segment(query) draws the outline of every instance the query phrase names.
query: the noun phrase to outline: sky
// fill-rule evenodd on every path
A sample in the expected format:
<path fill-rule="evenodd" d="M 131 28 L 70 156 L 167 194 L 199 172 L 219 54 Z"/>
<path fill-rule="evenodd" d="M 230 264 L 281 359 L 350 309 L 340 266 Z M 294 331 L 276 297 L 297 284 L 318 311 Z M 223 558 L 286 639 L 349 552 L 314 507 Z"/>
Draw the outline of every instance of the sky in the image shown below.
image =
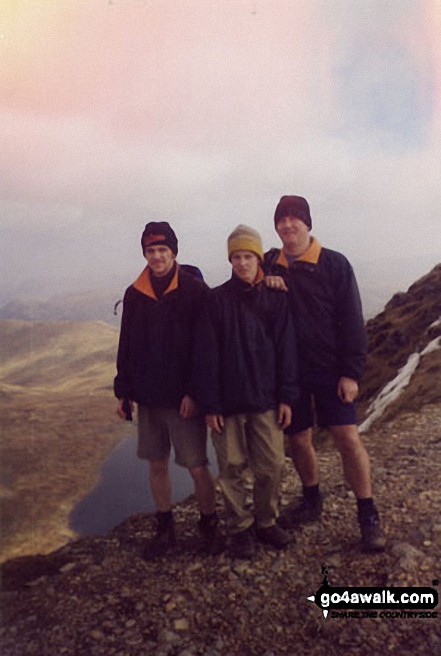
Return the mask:
<path fill-rule="evenodd" d="M 210 284 L 220 284 L 229 274 L 225 239 L 238 223 L 244 223 L 260 230 L 265 248 L 279 245 L 272 218 L 279 198 L 286 194 L 304 195 L 310 203 L 314 234 L 323 245 L 344 252 L 354 264 L 387 260 L 440 261 L 441 241 L 441 0 L 0 0 L 0 301 L 25 290 L 28 295 L 64 289 L 76 284 L 91 288 L 126 276 L 128 285 L 144 266 L 139 238 L 147 221 L 168 219 L 178 235 L 180 261 L 199 265 Z"/>

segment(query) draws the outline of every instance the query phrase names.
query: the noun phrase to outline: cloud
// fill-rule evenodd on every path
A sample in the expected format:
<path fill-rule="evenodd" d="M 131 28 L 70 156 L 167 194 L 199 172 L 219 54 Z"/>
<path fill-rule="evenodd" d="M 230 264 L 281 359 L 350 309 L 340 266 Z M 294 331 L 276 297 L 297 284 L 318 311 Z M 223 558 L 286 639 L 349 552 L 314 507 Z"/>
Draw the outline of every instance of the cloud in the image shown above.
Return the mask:
<path fill-rule="evenodd" d="M 427 30 L 432 3 L 415 0 L 353 3 L 342 0 L 224 0 L 216 3 L 188 0 L 172 2 L 80 0 L 74 4 L 23 1 L 7 15 L 1 79 L 5 92 L 0 102 L 1 139 L 0 200 L 5 241 L 21 240 L 20 254 L 37 270 L 43 262 L 32 250 L 36 243 L 55 276 L 67 263 L 80 273 L 121 267 L 121 260 L 139 257 L 139 236 L 143 223 L 159 217 L 172 221 L 181 237 L 182 257 L 207 269 L 225 269 L 225 242 L 228 232 L 242 221 L 260 229 L 266 246 L 276 244 L 272 218 L 276 202 L 284 193 L 301 193 L 310 199 L 316 233 L 325 244 L 359 258 L 396 253 L 419 255 L 441 243 L 438 182 L 440 110 L 436 76 L 441 60 L 434 33 Z M 13 249 L 4 248 L 5 269 L 17 276 L 23 275 L 10 258 Z"/>

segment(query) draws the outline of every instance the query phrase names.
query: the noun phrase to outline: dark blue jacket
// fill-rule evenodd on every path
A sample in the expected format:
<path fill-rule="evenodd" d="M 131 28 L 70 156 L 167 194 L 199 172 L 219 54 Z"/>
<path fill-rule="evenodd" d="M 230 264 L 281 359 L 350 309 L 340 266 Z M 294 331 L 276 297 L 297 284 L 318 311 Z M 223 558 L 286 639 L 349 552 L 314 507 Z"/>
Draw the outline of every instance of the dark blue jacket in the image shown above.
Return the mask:
<path fill-rule="evenodd" d="M 117 375 L 114 382 L 114 390 L 117 398 L 128 398 L 146 406 L 171 407 L 178 408 L 184 395 L 188 394 L 194 398 L 192 367 L 195 323 L 209 288 L 200 280 L 179 268 L 165 293 L 157 300 L 151 284 L 148 266 L 139 277 L 125 292 L 117 362 Z"/>
<path fill-rule="evenodd" d="M 234 275 L 226 283 L 210 291 L 207 303 L 198 323 L 196 345 L 196 373 L 195 378 L 197 402 L 203 414 L 222 414 L 226 416 L 241 413 L 260 413 L 276 407 L 283 402 L 291 405 L 297 397 L 297 365 L 295 336 L 286 295 L 267 289 L 263 282 L 253 285 L 245 283 Z"/>
<path fill-rule="evenodd" d="M 278 249 L 273 249 L 265 254 L 265 273 L 283 277 L 289 289 L 289 299 L 297 332 L 300 374 L 329 373 L 359 380 L 364 372 L 367 350 L 367 339 L 359 291 L 353 270 L 347 259 L 341 253 L 321 247 L 314 238 L 310 250 L 289 267 L 283 252 Z"/>

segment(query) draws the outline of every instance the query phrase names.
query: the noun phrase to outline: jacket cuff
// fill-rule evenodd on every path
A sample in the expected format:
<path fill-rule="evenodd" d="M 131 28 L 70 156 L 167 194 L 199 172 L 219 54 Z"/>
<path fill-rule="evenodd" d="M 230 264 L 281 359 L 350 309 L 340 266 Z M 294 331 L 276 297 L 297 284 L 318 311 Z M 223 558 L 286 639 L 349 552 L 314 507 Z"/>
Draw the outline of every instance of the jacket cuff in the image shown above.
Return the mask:
<path fill-rule="evenodd" d="M 121 399 L 127 398 L 128 399 L 133 400 L 133 393 L 131 389 L 130 388 L 120 384 L 120 383 L 115 382 L 114 385 L 114 393 L 116 397 L 116 398 Z"/>

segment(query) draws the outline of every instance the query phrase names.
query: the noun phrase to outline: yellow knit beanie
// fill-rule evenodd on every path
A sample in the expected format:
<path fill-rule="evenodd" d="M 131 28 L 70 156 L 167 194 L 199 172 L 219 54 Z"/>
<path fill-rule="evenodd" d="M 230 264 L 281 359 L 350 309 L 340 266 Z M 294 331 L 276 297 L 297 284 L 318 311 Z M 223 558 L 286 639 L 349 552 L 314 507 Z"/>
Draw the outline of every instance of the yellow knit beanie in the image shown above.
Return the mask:
<path fill-rule="evenodd" d="M 253 252 L 259 257 L 260 261 L 263 261 L 264 256 L 261 238 L 258 232 L 251 227 L 241 224 L 235 228 L 228 238 L 228 257 L 230 261 L 233 253 L 238 250 L 247 250 Z"/>

